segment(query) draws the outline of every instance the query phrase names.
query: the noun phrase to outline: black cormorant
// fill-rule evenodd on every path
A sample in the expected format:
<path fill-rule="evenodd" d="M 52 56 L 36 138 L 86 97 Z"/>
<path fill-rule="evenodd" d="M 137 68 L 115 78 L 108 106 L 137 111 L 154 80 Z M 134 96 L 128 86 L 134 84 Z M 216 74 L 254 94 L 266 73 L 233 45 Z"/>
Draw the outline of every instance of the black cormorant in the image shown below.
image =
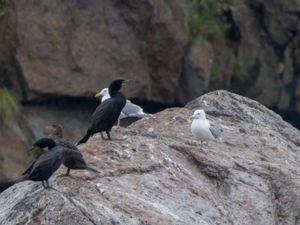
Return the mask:
<path fill-rule="evenodd" d="M 48 181 L 52 174 L 59 168 L 62 163 L 64 159 L 63 148 L 56 144 L 55 141 L 49 138 L 41 138 L 33 145 L 42 148 L 48 148 L 48 151 L 39 156 L 23 174 L 19 177 L 10 181 L 6 182 L 0 182 L 0 192 L 15 184 L 26 180 L 37 181 L 41 181 L 44 188 L 50 187 Z"/>
<path fill-rule="evenodd" d="M 126 103 L 123 109 L 122 110 L 120 115 L 118 119 L 118 126 L 120 126 L 120 123 L 121 119 L 133 117 L 133 118 L 137 118 L 152 117 L 152 115 L 145 113 L 141 107 L 133 103 L 129 100 L 126 100 Z M 104 88 L 98 93 L 97 93 L 95 97 L 101 97 L 101 102 L 103 102 L 108 99 L 110 98 L 108 88 Z"/>
<path fill-rule="evenodd" d="M 67 172 L 63 175 L 69 176 L 70 174 L 70 170 L 73 169 L 84 169 L 95 172 L 95 173 L 99 173 L 99 171 L 88 166 L 85 161 L 83 157 L 83 156 L 79 150 L 74 144 L 67 140 L 63 138 L 63 130 L 62 126 L 57 124 L 54 124 L 46 127 L 50 129 L 50 133 L 49 137 L 53 139 L 56 143 L 62 147 L 63 147 L 64 153 L 64 159 L 63 163 L 66 168 L 67 166 Z"/>
<path fill-rule="evenodd" d="M 126 103 L 126 99 L 123 94 L 118 91 L 122 88 L 122 84 L 125 80 L 119 79 L 121 80 L 116 80 L 111 83 L 109 87 L 109 93 L 111 97 L 99 105 L 96 109 L 92 115 L 89 127 L 85 135 L 78 143 L 78 145 L 86 142 L 89 138 L 91 136 L 96 133 L 101 132 L 102 139 L 103 137 L 102 132 L 105 131 L 109 140 L 111 140 L 110 131 L 113 126 L 118 119 L 122 110 Z"/>

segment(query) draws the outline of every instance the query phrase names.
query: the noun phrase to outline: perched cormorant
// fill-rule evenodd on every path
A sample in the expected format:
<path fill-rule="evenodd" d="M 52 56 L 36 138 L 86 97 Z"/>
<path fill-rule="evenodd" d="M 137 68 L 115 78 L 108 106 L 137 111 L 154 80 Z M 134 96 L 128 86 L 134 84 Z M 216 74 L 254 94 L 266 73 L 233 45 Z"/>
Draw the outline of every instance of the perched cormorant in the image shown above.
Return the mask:
<path fill-rule="evenodd" d="M 190 118 L 194 120 L 193 121 L 191 125 L 191 131 L 194 136 L 202 142 L 203 141 L 208 141 L 213 140 L 218 137 L 218 136 L 220 132 L 216 127 L 212 126 L 211 126 L 210 122 L 206 119 L 206 116 L 204 110 L 200 109 L 201 110 L 196 110 Z"/>
<path fill-rule="evenodd" d="M 63 138 L 63 129 L 61 125 L 55 124 L 53 125 L 47 126 L 48 129 L 49 127 L 50 133 L 49 137 L 53 139 L 59 146 L 63 147 L 64 153 L 64 159 L 63 163 L 66 168 L 67 166 L 67 172 L 63 175 L 69 176 L 70 174 L 70 170 L 73 169 L 77 170 L 80 169 L 84 169 L 95 172 L 95 173 L 99 173 L 99 171 L 88 166 L 85 161 L 83 157 L 83 156 L 79 150 L 74 144 L 67 140 Z"/>
<path fill-rule="evenodd" d="M 120 124 L 120 120 L 124 118 L 132 117 L 141 118 L 145 117 L 150 116 L 149 114 L 145 113 L 141 107 L 133 103 L 129 100 L 126 100 L 126 104 L 122 110 L 120 115 L 118 119 L 118 127 Z M 108 99 L 110 98 L 109 92 L 108 88 L 105 88 L 95 95 L 95 97 L 101 97 L 101 102 L 103 102 Z"/>
<path fill-rule="evenodd" d="M 41 181 L 44 188 L 50 187 L 48 181 L 52 174 L 59 168 L 63 161 L 64 156 L 62 147 L 58 146 L 55 141 L 49 138 L 41 138 L 33 145 L 41 148 L 48 148 L 48 151 L 39 156 L 23 174 L 19 177 L 10 181 L 0 183 L 0 192 L 15 184 L 26 180 L 37 181 Z"/>
<path fill-rule="evenodd" d="M 85 135 L 78 143 L 78 145 L 86 142 L 89 138 L 91 136 L 96 133 L 101 132 L 101 137 L 103 138 L 102 132 L 105 131 L 109 140 L 111 140 L 110 133 L 111 129 L 115 123 L 118 119 L 122 110 L 126 103 L 126 99 L 123 94 L 119 91 L 121 88 L 124 80 L 115 80 L 110 84 L 109 89 L 109 93 L 111 97 L 99 105 L 96 109 L 92 115 L 89 127 Z"/>

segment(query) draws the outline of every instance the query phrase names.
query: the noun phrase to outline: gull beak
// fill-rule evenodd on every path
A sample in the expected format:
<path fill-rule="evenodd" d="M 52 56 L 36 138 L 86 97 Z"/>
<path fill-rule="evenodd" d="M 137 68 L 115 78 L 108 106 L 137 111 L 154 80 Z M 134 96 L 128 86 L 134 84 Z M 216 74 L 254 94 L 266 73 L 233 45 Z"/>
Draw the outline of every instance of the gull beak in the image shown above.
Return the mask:
<path fill-rule="evenodd" d="M 97 98 L 103 97 L 101 96 L 103 95 L 99 92 L 97 93 L 96 93 L 94 97 Z"/>

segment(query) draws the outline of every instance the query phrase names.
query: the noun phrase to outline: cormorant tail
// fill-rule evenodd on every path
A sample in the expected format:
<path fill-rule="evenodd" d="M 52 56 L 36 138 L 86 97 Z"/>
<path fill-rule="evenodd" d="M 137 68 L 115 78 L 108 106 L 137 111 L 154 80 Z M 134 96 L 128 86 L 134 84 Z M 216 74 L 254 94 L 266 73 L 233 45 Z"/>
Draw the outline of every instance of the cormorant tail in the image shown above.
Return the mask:
<path fill-rule="evenodd" d="M 88 140 L 90 136 L 90 134 L 88 133 L 76 144 L 79 145 L 83 143 L 86 143 Z"/>
<path fill-rule="evenodd" d="M 27 179 L 28 178 L 28 174 L 26 174 L 24 175 L 9 181 L 5 182 L 0 182 L 0 193 L 7 189 L 15 184 L 23 181 Z"/>
<path fill-rule="evenodd" d="M 87 166 L 87 168 L 86 169 L 95 173 L 101 173 L 99 171 L 91 167 Z"/>

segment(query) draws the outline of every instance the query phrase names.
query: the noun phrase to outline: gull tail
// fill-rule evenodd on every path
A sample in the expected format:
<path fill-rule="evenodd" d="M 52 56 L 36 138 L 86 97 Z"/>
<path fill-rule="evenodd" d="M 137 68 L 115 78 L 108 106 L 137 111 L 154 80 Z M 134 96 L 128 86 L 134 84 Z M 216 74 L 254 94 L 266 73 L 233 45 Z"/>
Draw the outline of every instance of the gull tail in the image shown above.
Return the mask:
<path fill-rule="evenodd" d="M 26 174 L 24 175 L 9 181 L 5 182 L 0 182 L 0 193 L 7 189 L 15 184 L 23 181 L 27 179 L 28 178 L 28 174 Z"/>
<path fill-rule="evenodd" d="M 76 144 L 79 145 L 83 143 L 86 143 L 88 140 L 90 136 L 90 134 L 88 133 Z"/>

